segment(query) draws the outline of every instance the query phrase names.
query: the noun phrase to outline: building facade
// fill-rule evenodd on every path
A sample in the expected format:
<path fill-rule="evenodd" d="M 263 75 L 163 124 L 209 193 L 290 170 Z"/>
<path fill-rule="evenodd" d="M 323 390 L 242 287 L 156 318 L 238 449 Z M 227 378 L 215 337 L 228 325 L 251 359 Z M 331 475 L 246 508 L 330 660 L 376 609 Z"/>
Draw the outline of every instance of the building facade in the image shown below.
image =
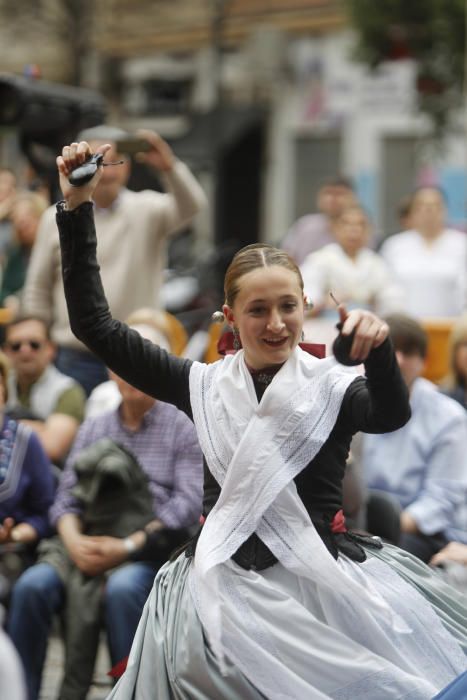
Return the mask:
<path fill-rule="evenodd" d="M 339 0 L 105 0 L 77 3 L 83 11 L 79 21 L 88 28 L 86 45 L 77 58 L 75 46 L 69 47 L 49 15 L 74 3 L 46 0 L 36 6 L 32 32 L 25 32 L 26 47 L 3 21 L 0 36 L 4 48 L 14 40 L 14 50 L 4 64 L 6 71 L 19 72 L 25 63 L 40 63 L 44 79 L 65 81 L 79 73 L 82 84 L 102 90 L 108 99 L 110 120 L 132 130 L 142 126 L 157 129 L 195 170 L 210 195 L 213 208 L 196 226 L 200 248 L 225 242 L 235 246 L 259 239 L 277 243 L 298 216 L 314 209 L 317 189 L 324 178 L 340 173 L 353 178 L 359 198 L 373 216 L 380 239 L 398 230 L 397 206 L 402 196 L 421 184 L 438 183 L 447 193 L 450 222 L 464 226 L 465 216 L 467 152 L 463 130 L 449 136 L 441 146 L 433 144 L 429 120 L 418 112 L 414 64 L 408 60 L 386 63 L 373 73 L 351 60 L 354 41 Z M 76 16 L 67 12 L 68 27 Z"/>

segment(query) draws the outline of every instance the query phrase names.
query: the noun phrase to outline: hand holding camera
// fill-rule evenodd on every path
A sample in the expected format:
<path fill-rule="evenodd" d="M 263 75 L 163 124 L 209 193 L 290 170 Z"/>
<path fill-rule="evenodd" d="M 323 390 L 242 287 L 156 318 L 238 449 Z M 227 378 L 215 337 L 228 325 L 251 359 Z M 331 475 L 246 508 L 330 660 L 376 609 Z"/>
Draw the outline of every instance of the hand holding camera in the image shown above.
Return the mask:
<path fill-rule="evenodd" d="M 175 158 L 170 147 L 158 133 L 148 130 L 139 130 L 134 137 L 129 136 L 128 138 L 118 140 L 115 145 L 118 153 L 134 157 L 139 162 L 144 163 L 153 168 L 160 171 L 166 171 L 171 170 L 175 162 Z"/>
<path fill-rule="evenodd" d="M 138 139 L 145 147 L 135 154 L 137 160 L 159 171 L 163 172 L 170 171 L 173 167 L 175 162 L 175 158 L 171 148 L 161 136 L 155 132 L 148 130 L 138 130 L 137 135 Z"/>

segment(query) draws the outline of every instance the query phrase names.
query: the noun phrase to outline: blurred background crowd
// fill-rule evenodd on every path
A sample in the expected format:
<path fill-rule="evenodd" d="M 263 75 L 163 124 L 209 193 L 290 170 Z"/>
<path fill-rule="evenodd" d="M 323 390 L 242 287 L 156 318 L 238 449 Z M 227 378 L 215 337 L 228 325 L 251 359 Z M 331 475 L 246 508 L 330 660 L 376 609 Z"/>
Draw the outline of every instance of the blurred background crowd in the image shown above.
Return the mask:
<path fill-rule="evenodd" d="M 222 276 L 234 251 L 257 240 L 284 248 L 299 264 L 310 303 L 305 324 L 306 339 L 332 350 L 338 316 L 335 304 L 369 308 L 387 320 L 401 370 L 410 392 L 412 417 L 405 427 L 388 436 L 355 436 L 344 487 L 348 522 L 409 550 L 467 594 L 467 272 L 466 3 L 414 0 L 410 3 L 366 0 L 138 0 L 0 2 L 0 332 L 3 351 L 0 356 L 0 599 L 5 610 L 5 659 L 19 654 L 28 699 L 38 698 L 50 634 L 63 640 L 66 653 L 60 699 L 85 699 L 91 685 L 97 646 L 105 628 L 112 666 L 125 659 L 155 572 L 171 551 L 194 532 L 202 512 L 202 459 L 191 424 L 173 407 L 156 402 L 112 375 L 70 332 L 63 293 L 54 205 L 60 198 L 54 160 L 64 145 L 76 139 L 113 144 L 108 160 L 125 162 L 106 168 L 94 202 L 102 275 L 113 313 L 150 339 L 181 356 L 208 362 L 217 360 L 222 327 L 211 320 L 223 302 Z M 15 672 L 10 660 L 0 673 Z"/>

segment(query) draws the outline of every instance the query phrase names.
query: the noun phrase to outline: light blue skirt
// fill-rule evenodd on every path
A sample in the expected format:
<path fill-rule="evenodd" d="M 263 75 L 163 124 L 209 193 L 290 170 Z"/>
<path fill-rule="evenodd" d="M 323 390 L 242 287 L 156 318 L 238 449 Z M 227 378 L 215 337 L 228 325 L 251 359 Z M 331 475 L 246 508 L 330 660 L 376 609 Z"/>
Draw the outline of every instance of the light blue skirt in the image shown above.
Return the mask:
<path fill-rule="evenodd" d="M 244 676 L 227 660 L 228 676 L 221 675 L 217 662 L 205 640 L 202 627 L 192 601 L 188 583 L 188 575 L 192 560 L 182 554 L 174 562 L 164 565 L 157 574 L 154 586 L 146 604 L 132 647 L 127 668 L 107 700 L 236 700 L 264 700 L 264 698 Z"/>
<path fill-rule="evenodd" d="M 385 544 L 382 549 L 367 549 L 367 554 L 380 559 L 386 563 L 421 594 L 433 607 L 444 626 L 457 641 L 467 655 L 467 597 L 446 583 L 438 571 L 425 565 L 421 560 L 391 544 Z"/>
<path fill-rule="evenodd" d="M 430 700 L 467 668 L 467 599 L 444 583 L 436 573 L 413 557 L 388 544 L 383 550 L 367 550 L 368 561 L 360 566 L 362 571 L 377 573 L 388 602 L 415 632 L 401 639 L 400 652 L 403 657 L 408 650 L 412 657 L 409 667 L 399 668 L 390 660 L 384 659 L 379 673 L 377 664 L 364 672 L 366 659 L 362 630 L 356 629 L 354 635 L 346 637 L 338 630 L 326 640 L 327 631 L 332 623 L 323 618 L 322 606 L 308 583 L 297 579 L 279 564 L 251 577 L 232 565 L 241 593 L 254 614 L 265 617 L 265 648 L 273 641 L 278 649 L 277 664 L 283 663 L 284 673 L 295 669 L 297 682 L 291 682 L 288 676 L 281 690 L 267 691 L 267 679 L 261 678 L 261 654 L 252 657 L 246 674 L 241 662 L 248 650 L 248 635 L 240 636 L 246 646 L 226 657 L 224 675 L 207 642 L 193 602 L 189 584 L 191 561 L 183 555 L 160 569 L 143 612 L 130 655 L 127 669 L 107 700 L 262 700 L 272 697 L 293 700 L 312 700 L 326 698 L 334 700 L 403 700 Z M 287 595 L 302 597 L 304 619 L 311 615 L 312 624 L 300 625 L 301 621 L 288 615 Z M 241 611 L 226 623 L 226 634 L 243 624 Z M 265 601 L 265 593 L 272 588 L 281 594 Z M 248 589 L 250 579 L 257 582 Z M 335 620 L 341 614 L 333 610 Z M 264 579 L 265 589 L 258 582 Z"/>

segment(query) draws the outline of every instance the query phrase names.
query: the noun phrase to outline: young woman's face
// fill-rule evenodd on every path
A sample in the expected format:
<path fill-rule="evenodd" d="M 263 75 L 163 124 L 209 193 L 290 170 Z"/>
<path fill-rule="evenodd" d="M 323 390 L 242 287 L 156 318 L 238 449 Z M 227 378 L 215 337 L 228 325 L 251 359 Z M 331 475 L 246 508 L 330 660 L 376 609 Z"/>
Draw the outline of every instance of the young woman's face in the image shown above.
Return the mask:
<path fill-rule="evenodd" d="M 277 265 L 269 267 L 262 267 L 245 274 L 238 280 L 239 290 L 232 308 L 224 305 L 224 313 L 230 325 L 238 329 L 244 351 L 247 364 L 254 369 L 259 369 L 276 364 L 281 364 L 286 361 L 300 340 L 304 316 L 303 294 L 296 273 L 286 268 Z"/>

